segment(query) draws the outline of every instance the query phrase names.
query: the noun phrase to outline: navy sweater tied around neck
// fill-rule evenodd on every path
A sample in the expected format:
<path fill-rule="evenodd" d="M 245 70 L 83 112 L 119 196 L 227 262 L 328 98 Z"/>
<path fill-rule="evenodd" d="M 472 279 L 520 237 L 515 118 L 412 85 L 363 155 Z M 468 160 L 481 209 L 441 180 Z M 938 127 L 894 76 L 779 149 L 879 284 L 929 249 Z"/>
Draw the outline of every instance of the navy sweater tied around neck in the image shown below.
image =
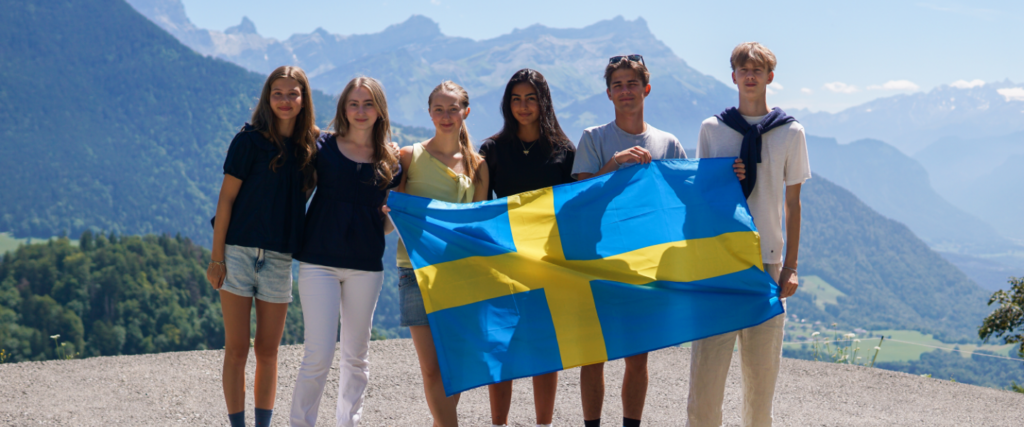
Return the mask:
<path fill-rule="evenodd" d="M 740 181 L 744 196 L 748 198 L 753 191 L 757 178 L 757 165 L 761 162 L 762 142 L 762 135 L 779 126 L 796 121 L 793 117 L 788 115 L 780 108 L 774 108 L 758 123 L 751 126 L 734 106 L 715 116 L 723 123 L 743 136 L 739 158 L 743 161 L 746 171 L 744 180 Z"/>

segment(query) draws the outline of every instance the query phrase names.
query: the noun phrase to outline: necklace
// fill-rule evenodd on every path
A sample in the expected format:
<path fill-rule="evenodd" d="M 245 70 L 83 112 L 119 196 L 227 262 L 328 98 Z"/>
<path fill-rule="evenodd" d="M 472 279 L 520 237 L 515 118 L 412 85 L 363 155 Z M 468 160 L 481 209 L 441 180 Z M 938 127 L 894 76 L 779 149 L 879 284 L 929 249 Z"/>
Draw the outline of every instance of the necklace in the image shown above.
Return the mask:
<path fill-rule="evenodd" d="M 519 140 L 523 147 L 523 151 L 524 155 L 529 155 L 529 153 L 533 146 L 537 143 L 540 139 L 536 140 L 531 143 L 529 148 L 527 148 L 525 143 L 521 140 Z"/>

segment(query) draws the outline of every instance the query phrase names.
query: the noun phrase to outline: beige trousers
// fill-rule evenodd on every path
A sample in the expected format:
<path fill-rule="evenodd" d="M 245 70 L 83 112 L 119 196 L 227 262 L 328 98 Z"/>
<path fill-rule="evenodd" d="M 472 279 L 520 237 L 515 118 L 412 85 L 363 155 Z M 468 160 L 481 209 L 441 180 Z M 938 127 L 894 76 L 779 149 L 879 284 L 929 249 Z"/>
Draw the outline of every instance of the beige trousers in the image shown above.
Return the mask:
<path fill-rule="evenodd" d="M 780 365 L 785 319 L 785 312 L 756 326 L 711 337 L 693 342 L 691 351 L 690 384 L 687 411 L 687 427 L 722 426 L 722 410 L 726 380 L 732 357 L 734 346 L 738 342 L 743 386 L 742 405 L 742 425 L 746 427 L 771 426 L 774 393 Z M 781 264 L 764 264 L 765 271 L 778 281 L 781 271 Z"/>

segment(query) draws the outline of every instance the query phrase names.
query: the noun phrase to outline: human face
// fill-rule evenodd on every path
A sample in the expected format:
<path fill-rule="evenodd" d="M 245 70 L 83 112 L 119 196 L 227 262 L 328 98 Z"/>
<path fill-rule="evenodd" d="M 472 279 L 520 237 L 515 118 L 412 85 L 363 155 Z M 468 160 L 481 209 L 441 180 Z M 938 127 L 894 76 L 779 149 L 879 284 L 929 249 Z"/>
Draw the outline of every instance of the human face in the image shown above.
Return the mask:
<path fill-rule="evenodd" d="M 769 72 L 764 65 L 752 61 L 748 61 L 735 69 L 732 75 L 733 81 L 738 87 L 740 94 L 745 97 L 764 97 L 766 93 L 766 88 L 773 80 L 774 76 L 773 72 Z"/>
<path fill-rule="evenodd" d="M 348 96 L 344 104 L 345 112 L 345 116 L 351 128 L 362 130 L 368 130 L 372 129 L 378 118 L 378 114 L 371 92 L 365 87 L 356 87 Z"/>
<path fill-rule="evenodd" d="M 631 69 L 620 69 L 613 72 L 610 85 L 607 91 L 608 96 L 615 106 L 616 111 L 634 111 L 642 108 L 645 97 L 650 93 L 650 84 L 644 85 L 641 81 L 636 72 Z"/>
<path fill-rule="evenodd" d="M 293 78 L 284 77 L 276 80 L 271 84 L 270 104 L 274 114 L 280 121 L 289 121 L 294 120 L 301 111 L 303 99 L 301 85 Z"/>
<path fill-rule="evenodd" d="M 522 82 L 515 85 L 511 92 L 510 109 L 514 117 L 520 125 L 526 127 L 534 125 L 538 122 L 540 109 L 537 91 L 531 83 L 527 82 Z"/>
<path fill-rule="evenodd" d="M 463 125 L 463 121 L 469 115 L 469 108 L 460 106 L 459 98 L 456 94 L 445 92 L 438 92 L 432 98 L 429 112 L 437 133 L 444 134 L 456 133 L 460 131 Z"/>

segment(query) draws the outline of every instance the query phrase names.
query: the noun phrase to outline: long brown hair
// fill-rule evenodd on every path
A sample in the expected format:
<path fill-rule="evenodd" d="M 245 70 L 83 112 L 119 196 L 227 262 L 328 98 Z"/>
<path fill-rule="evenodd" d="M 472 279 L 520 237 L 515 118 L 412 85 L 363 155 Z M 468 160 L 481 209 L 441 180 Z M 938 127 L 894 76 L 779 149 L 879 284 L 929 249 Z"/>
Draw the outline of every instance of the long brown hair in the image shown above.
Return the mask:
<path fill-rule="evenodd" d="M 295 126 L 292 133 L 292 137 L 295 142 L 295 156 L 304 175 L 304 191 L 312 188 L 313 170 L 312 161 L 316 153 L 316 141 L 319 135 L 320 131 L 315 122 L 315 114 L 309 82 L 302 68 L 291 66 L 281 66 L 270 73 L 263 87 L 259 101 L 253 113 L 251 121 L 252 126 L 277 146 L 279 153 L 270 161 L 270 169 L 276 172 L 277 168 L 283 163 L 284 143 L 279 134 L 277 127 L 277 119 L 270 104 L 272 86 L 275 81 L 282 78 L 291 78 L 297 81 L 301 87 L 302 107 L 296 118 Z"/>
<path fill-rule="evenodd" d="M 479 182 L 480 178 L 477 173 L 478 168 L 482 157 L 474 150 L 466 123 L 463 121 L 459 133 L 460 151 L 463 157 L 462 161 L 465 174 L 474 182 Z M 468 108 L 470 103 L 468 93 L 463 87 L 452 81 L 445 80 L 432 90 L 428 98 L 428 110 L 435 94 L 442 93 L 448 93 L 456 96 L 461 107 Z"/>
<path fill-rule="evenodd" d="M 368 77 L 358 77 L 353 79 L 346 85 L 339 98 L 335 117 L 331 123 L 338 136 L 344 137 L 348 133 L 350 124 L 345 113 L 345 103 L 352 92 L 361 87 L 366 89 L 370 92 L 377 115 L 372 132 L 374 169 L 377 180 L 378 187 L 383 190 L 391 183 L 397 170 L 398 158 L 390 146 L 391 138 L 391 132 L 386 97 L 382 86 L 378 80 Z"/>

